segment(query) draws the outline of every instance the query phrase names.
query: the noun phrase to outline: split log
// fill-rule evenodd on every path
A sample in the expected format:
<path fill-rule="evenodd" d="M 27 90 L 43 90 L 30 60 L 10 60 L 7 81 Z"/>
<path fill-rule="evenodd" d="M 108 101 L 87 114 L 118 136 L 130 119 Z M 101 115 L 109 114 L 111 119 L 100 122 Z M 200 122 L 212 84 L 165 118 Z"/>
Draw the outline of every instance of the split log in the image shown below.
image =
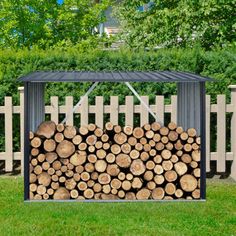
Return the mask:
<path fill-rule="evenodd" d="M 51 176 L 46 172 L 42 172 L 38 177 L 38 182 L 39 184 L 44 186 L 46 187 L 50 185 L 51 181 Z"/>
<path fill-rule="evenodd" d="M 74 165 L 74 166 L 78 166 L 83 164 L 85 163 L 87 158 L 86 153 L 87 152 L 79 151 L 75 153 L 70 157 L 70 163 Z"/>
<path fill-rule="evenodd" d="M 42 122 L 39 126 L 36 132 L 36 135 L 41 137 L 41 136 L 46 138 L 49 139 L 53 136 L 56 130 L 56 124 L 52 121 L 44 121 L 46 122 Z"/>
<path fill-rule="evenodd" d="M 69 191 L 65 188 L 64 187 L 60 187 L 60 188 L 56 190 L 53 196 L 53 199 L 56 200 L 65 200 L 70 199 L 70 195 Z"/>

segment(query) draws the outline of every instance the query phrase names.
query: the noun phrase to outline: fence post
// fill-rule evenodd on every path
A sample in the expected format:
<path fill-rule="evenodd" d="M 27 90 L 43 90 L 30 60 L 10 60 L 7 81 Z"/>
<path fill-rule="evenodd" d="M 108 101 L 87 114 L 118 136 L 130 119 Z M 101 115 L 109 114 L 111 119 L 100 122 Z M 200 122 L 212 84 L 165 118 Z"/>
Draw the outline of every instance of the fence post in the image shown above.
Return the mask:
<path fill-rule="evenodd" d="M 236 179 L 236 85 L 230 85 L 229 87 L 231 90 L 231 103 L 233 106 L 233 112 L 231 122 L 231 150 L 233 153 L 233 161 L 231 167 L 231 176 L 235 181 Z"/>
<path fill-rule="evenodd" d="M 21 174 L 23 177 L 24 173 L 24 87 L 18 87 L 18 90 L 20 94 L 20 145 L 21 161 Z"/>

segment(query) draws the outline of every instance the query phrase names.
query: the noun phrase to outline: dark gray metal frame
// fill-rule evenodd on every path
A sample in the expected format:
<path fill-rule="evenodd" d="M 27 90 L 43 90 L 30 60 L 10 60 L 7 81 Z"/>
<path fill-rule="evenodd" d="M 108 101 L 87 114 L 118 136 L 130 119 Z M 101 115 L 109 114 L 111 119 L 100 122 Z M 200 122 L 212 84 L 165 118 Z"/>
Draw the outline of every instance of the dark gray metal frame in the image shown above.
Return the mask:
<path fill-rule="evenodd" d="M 30 84 L 36 82 L 32 80 L 26 80 L 22 79 L 24 82 L 24 86 L 25 90 L 24 95 L 24 118 L 25 116 L 24 125 L 24 182 L 24 200 L 29 201 L 29 167 L 30 145 L 29 138 L 30 124 L 29 126 L 30 120 L 30 98 L 29 100 L 30 92 Z M 200 200 L 195 201 L 204 201 L 206 198 L 206 140 L 205 131 L 206 126 L 205 109 L 206 111 L 205 104 L 205 82 L 209 80 L 202 79 L 204 80 L 197 81 L 200 85 L 200 123 L 201 145 L 201 160 L 200 165 L 201 171 L 200 182 L 201 180 L 200 191 Z M 81 201 L 79 202 L 112 202 L 112 200 L 107 201 L 101 200 L 89 200 Z M 175 81 L 157 81 L 160 82 L 187 82 L 185 81 L 179 81 L 181 80 Z M 172 201 L 189 202 L 193 201 L 185 200 L 174 200 Z M 145 200 L 148 201 L 164 201 L 162 200 Z M 121 202 L 128 202 L 128 200 L 119 200 Z M 40 201 L 45 202 L 53 201 L 55 200 L 50 200 L 46 201 Z M 38 202 L 34 200 L 30 200 L 30 202 Z M 146 80 L 138 82 L 148 82 Z M 73 82 L 82 82 L 77 80 Z M 118 200 L 114 200 L 113 202 L 118 202 Z M 192 78 L 189 82 L 193 82 Z M 131 82 L 133 80 L 125 80 Z M 74 201 L 72 200 L 68 200 L 69 202 Z M 43 82 L 41 81 L 35 81 L 38 82 Z M 60 202 L 65 202 L 63 201 L 57 201 Z M 165 201 L 169 202 L 170 200 Z M 118 81 L 113 81 L 116 82 Z"/>

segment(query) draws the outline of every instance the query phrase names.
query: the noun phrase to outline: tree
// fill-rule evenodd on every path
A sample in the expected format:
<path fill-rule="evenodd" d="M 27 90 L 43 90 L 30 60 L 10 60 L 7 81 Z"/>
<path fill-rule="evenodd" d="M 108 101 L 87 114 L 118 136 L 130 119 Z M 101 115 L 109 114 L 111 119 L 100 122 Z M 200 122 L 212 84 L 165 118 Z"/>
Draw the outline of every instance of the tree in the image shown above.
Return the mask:
<path fill-rule="evenodd" d="M 139 10 L 141 6 L 148 3 L 149 1 L 134 0 L 134 1 L 123 0 L 122 2 L 115 7 L 115 13 L 119 20 L 120 20 L 124 39 L 130 47 L 138 48 L 153 47 L 168 47 L 191 46 L 197 42 L 207 49 L 216 46 L 223 46 L 227 44 L 235 44 L 236 34 L 236 14 L 235 10 L 236 4 L 236 0 L 207 0 L 209 1 L 201 0 L 156 0 L 152 1 L 148 9 L 142 12 Z"/>
<path fill-rule="evenodd" d="M 13 48 L 26 47 L 30 48 L 34 45 L 43 48 L 56 44 L 62 41 L 67 41 L 74 44 L 93 36 L 93 29 L 102 21 L 104 21 L 104 17 L 102 13 L 107 7 L 109 4 L 109 0 L 105 0 L 101 3 L 97 4 L 92 0 L 65 0 L 63 4 L 58 4 L 56 0 L 1 0 L 0 7 L 0 46 Z"/>

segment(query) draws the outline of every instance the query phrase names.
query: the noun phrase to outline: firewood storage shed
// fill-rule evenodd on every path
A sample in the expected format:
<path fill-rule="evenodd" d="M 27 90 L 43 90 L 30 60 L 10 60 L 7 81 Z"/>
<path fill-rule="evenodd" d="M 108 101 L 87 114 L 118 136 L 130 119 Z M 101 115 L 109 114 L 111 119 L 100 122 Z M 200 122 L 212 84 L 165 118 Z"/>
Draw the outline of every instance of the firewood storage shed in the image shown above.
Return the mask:
<path fill-rule="evenodd" d="M 88 92 L 91 92 L 98 82 L 122 82 L 131 87 L 131 91 L 136 95 L 129 82 L 149 82 L 162 83 L 164 82 L 177 84 L 177 124 L 185 129 L 192 127 L 194 127 L 201 138 L 200 154 L 201 158 L 200 167 L 201 171 L 200 176 L 200 200 L 206 200 L 206 189 L 205 150 L 206 146 L 205 135 L 205 82 L 210 82 L 212 79 L 188 72 L 170 71 L 148 71 L 144 72 L 138 71 L 117 71 L 109 72 L 81 71 L 53 71 L 47 72 L 41 71 L 37 71 L 22 77 L 19 80 L 24 83 L 24 118 L 25 116 L 24 125 L 24 199 L 25 201 L 29 200 L 29 164 L 30 150 L 29 131 L 35 131 L 39 124 L 44 121 L 45 117 L 44 106 L 44 88 L 46 83 L 53 82 L 92 82 L 94 87 Z"/>

